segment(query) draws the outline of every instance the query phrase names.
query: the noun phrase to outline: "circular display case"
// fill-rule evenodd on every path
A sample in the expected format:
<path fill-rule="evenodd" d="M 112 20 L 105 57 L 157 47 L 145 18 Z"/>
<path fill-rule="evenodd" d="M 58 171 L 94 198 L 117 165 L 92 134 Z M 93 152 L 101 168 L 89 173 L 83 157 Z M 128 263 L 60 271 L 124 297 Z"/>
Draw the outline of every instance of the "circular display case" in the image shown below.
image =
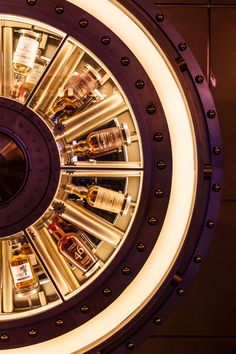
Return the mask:
<path fill-rule="evenodd" d="M 0 107 L 1 111 L 0 134 L 0 187 L 1 287 L 0 341 L 1 350 L 40 352 L 53 348 L 59 353 L 86 352 L 119 352 L 134 349 L 143 334 L 152 330 L 161 323 L 170 309 L 184 293 L 186 287 L 199 268 L 214 230 L 220 201 L 222 158 L 220 136 L 216 111 L 206 80 L 186 44 L 151 1 L 116 1 L 100 0 L 93 3 L 81 0 L 55 2 L 43 0 L 0 1 L 1 41 L 2 64 L 0 68 Z"/>

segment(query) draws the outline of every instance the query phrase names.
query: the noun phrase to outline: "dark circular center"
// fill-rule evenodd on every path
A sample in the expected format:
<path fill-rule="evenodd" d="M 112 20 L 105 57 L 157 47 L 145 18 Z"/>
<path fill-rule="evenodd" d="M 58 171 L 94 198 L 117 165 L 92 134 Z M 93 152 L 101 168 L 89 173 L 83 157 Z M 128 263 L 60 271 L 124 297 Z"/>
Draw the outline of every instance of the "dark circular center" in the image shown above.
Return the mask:
<path fill-rule="evenodd" d="M 0 131 L 0 204 L 7 202 L 16 196 L 21 189 L 24 183 L 26 174 L 26 161 L 22 150 L 15 140 L 14 142 L 12 137 Z"/>

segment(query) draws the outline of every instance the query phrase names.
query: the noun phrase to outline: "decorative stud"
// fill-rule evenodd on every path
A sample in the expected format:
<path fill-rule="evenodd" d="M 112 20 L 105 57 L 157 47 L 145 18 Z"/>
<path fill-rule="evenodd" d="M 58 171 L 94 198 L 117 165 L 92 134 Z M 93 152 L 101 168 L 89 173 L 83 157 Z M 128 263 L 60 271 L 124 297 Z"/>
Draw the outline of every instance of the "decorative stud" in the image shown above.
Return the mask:
<path fill-rule="evenodd" d="M 144 243 L 142 242 L 141 242 L 137 244 L 137 250 L 140 252 L 144 252 L 146 249 L 146 247 Z"/>
<path fill-rule="evenodd" d="M 103 295 L 107 297 L 111 295 L 112 292 L 110 288 L 107 287 L 103 289 Z"/>
<path fill-rule="evenodd" d="M 202 84 L 204 81 L 204 77 L 201 75 L 197 75 L 195 78 L 195 82 L 198 84 Z"/>
<path fill-rule="evenodd" d="M 110 37 L 106 36 L 103 36 L 101 39 L 102 44 L 107 45 L 109 45 L 111 41 Z"/>
<path fill-rule="evenodd" d="M 58 14 L 62 14 L 64 12 L 64 8 L 63 5 L 59 4 L 55 6 L 55 12 Z"/>
<path fill-rule="evenodd" d="M 145 85 L 144 81 L 140 79 L 136 81 L 135 84 L 136 88 L 141 89 L 143 89 Z"/>
<path fill-rule="evenodd" d="M 31 6 L 32 6 L 36 4 L 37 0 L 26 0 L 27 4 Z"/>
<path fill-rule="evenodd" d="M 130 63 L 130 59 L 127 57 L 122 57 L 120 63 L 121 61 L 121 65 L 126 66 L 128 66 Z"/>
<path fill-rule="evenodd" d="M 122 274 L 124 275 L 128 275 L 132 272 L 131 271 L 130 267 L 126 266 L 122 268 Z"/>
<path fill-rule="evenodd" d="M 146 110 L 149 115 L 154 115 L 156 113 L 156 109 L 155 105 L 151 104 L 147 107 L 147 109 Z"/>
<path fill-rule="evenodd" d="M 89 311 L 89 307 L 87 305 L 83 305 L 80 309 L 82 313 L 88 313 Z"/>
<path fill-rule="evenodd" d="M 200 255 L 196 255 L 196 257 L 195 255 L 193 259 L 196 264 L 198 264 L 202 263 L 202 257 Z"/>
<path fill-rule="evenodd" d="M 185 51 L 187 48 L 187 46 L 185 42 L 180 42 L 178 45 L 178 49 L 181 51 Z"/>
<path fill-rule="evenodd" d="M 156 18 L 157 22 L 163 22 L 164 20 L 164 15 L 161 13 L 160 13 L 156 15 Z"/>
<path fill-rule="evenodd" d="M 151 216 L 150 218 L 149 216 L 148 222 L 151 226 L 152 224 L 152 226 L 157 224 L 158 222 L 157 218 L 153 216 Z"/>
<path fill-rule="evenodd" d="M 217 113 L 213 110 L 209 110 L 207 113 L 207 117 L 211 119 L 215 118 L 216 114 Z"/>
<path fill-rule="evenodd" d="M 88 20 L 84 18 L 82 19 L 80 19 L 79 24 L 80 27 L 82 28 L 86 28 L 88 25 Z"/>
<path fill-rule="evenodd" d="M 126 349 L 128 350 L 132 350 L 136 347 L 135 346 L 133 342 L 130 342 L 126 343 Z"/>
<path fill-rule="evenodd" d="M 215 183 L 212 187 L 213 191 L 215 192 L 219 192 L 221 189 L 221 185 L 219 183 Z"/>
<path fill-rule="evenodd" d="M 59 135 L 63 134 L 65 130 L 65 126 L 61 123 L 56 123 L 54 126 L 54 133 L 55 135 Z"/>
<path fill-rule="evenodd" d="M 163 134 L 161 132 L 157 132 L 154 136 L 154 140 L 157 142 L 159 142 L 163 141 Z"/>
<path fill-rule="evenodd" d="M 64 321 L 62 319 L 58 319 L 58 321 L 57 319 L 55 323 L 57 327 L 62 327 L 64 325 Z"/>
<path fill-rule="evenodd" d="M 221 153 L 221 148 L 219 146 L 215 146 L 213 149 L 213 154 L 216 155 L 220 155 Z"/>
<path fill-rule="evenodd" d="M 179 296 L 183 296 L 184 292 L 184 289 L 183 288 L 179 288 L 176 290 L 176 294 Z"/>
<path fill-rule="evenodd" d="M 33 337 L 37 335 L 37 331 L 33 329 L 32 329 L 28 332 L 29 336 Z"/>
<path fill-rule="evenodd" d="M 157 198 L 161 198 L 165 195 L 164 194 L 163 190 L 159 189 L 156 189 L 155 192 L 155 197 Z"/>
<path fill-rule="evenodd" d="M 153 323 L 156 325 L 160 325 L 161 323 L 162 322 L 160 317 L 154 317 L 153 319 Z"/>
<path fill-rule="evenodd" d="M 163 160 L 159 160 L 161 161 L 158 161 L 156 165 L 158 169 L 162 170 L 165 169 L 166 165 L 166 164 Z"/>
<path fill-rule="evenodd" d="M 208 220 L 206 223 L 207 228 L 211 229 L 214 228 L 215 224 L 213 220 Z"/>
<path fill-rule="evenodd" d="M 59 214 L 63 214 L 65 211 L 65 205 L 61 202 L 57 202 L 59 203 L 55 203 L 53 207 L 53 208 L 55 212 L 55 213 Z"/>
<path fill-rule="evenodd" d="M 2 334 L 0 337 L 1 341 L 5 342 L 9 340 L 9 336 L 6 334 Z"/>

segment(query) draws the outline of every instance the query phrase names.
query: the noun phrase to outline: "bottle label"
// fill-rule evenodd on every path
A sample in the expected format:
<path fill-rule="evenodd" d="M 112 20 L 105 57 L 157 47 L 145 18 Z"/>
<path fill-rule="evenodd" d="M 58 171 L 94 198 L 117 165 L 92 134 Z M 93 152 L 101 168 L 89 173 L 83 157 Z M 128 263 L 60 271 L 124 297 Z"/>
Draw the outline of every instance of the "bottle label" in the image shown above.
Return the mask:
<path fill-rule="evenodd" d="M 28 257 L 32 266 L 38 265 L 37 264 L 37 260 L 35 255 L 33 254 L 29 254 Z"/>
<path fill-rule="evenodd" d="M 19 39 L 18 44 L 13 56 L 13 63 L 20 64 L 24 65 L 28 67 L 33 68 L 39 44 L 40 43 L 36 40 L 32 38 L 24 36 L 21 36 Z"/>
<path fill-rule="evenodd" d="M 34 85 L 38 82 L 44 70 L 44 66 L 40 64 L 36 63 L 35 63 L 33 68 L 29 74 L 27 76 L 25 82 Z"/>
<path fill-rule="evenodd" d="M 120 213 L 122 211 L 122 207 L 124 203 L 125 198 L 123 194 L 115 191 L 104 188 L 99 186 L 97 192 L 96 198 L 93 205 L 96 209 L 97 208 L 109 211 L 116 213 Z"/>
<path fill-rule="evenodd" d="M 25 263 L 17 266 L 11 266 L 11 270 L 14 281 L 15 285 L 16 284 L 29 280 L 33 279 L 33 275 L 31 270 L 30 263 L 28 262 Z"/>
<path fill-rule="evenodd" d="M 84 272 L 85 272 L 95 263 L 95 259 L 91 253 L 90 255 L 90 252 L 77 237 L 72 234 L 67 234 L 66 237 L 66 243 L 62 238 L 62 240 L 59 244 L 59 249 L 61 249 L 62 254 L 71 262 L 76 266 L 82 270 Z"/>
<path fill-rule="evenodd" d="M 99 152 L 103 152 L 115 149 L 123 145 L 123 140 L 120 128 L 116 127 L 112 128 L 110 128 L 94 132 L 95 138 L 97 141 L 98 146 L 98 150 Z"/>

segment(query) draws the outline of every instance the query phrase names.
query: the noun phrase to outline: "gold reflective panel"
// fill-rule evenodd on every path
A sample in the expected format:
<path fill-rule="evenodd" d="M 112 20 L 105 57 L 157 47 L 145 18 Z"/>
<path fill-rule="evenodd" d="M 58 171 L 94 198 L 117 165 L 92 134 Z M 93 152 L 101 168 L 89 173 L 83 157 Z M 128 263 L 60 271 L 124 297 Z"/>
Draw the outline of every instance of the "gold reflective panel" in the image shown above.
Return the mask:
<path fill-rule="evenodd" d="M 143 178 L 143 161 L 139 130 L 128 100 L 119 84 L 103 63 L 89 50 L 77 41 L 61 32 L 36 22 L 32 24 L 19 17 L 4 16 L 1 20 L 1 44 L 2 59 L 0 92 L 2 96 L 18 102 L 34 111 L 46 124 L 56 141 L 60 158 L 60 181 L 56 193 L 48 208 L 35 223 L 18 233 L 1 238 L 1 313 L 0 320 L 11 319 L 27 316 L 43 311 L 72 297 L 97 278 L 110 263 L 119 250 L 127 235 L 134 220 L 139 201 Z M 24 166 L 24 158 L 20 156 L 20 161 Z"/>

